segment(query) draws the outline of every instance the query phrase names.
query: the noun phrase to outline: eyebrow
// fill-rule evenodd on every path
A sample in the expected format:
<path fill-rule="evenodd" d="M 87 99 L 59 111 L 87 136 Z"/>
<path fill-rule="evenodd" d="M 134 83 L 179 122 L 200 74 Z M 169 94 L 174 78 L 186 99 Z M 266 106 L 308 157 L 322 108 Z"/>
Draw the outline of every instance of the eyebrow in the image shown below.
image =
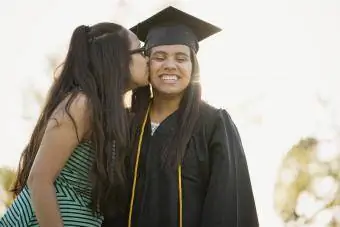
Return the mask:
<path fill-rule="evenodd" d="M 155 52 L 151 54 L 153 55 L 160 54 L 164 55 L 168 55 L 168 53 L 164 51 L 155 51 Z M 183 52 L 176 52 L 175 55 L 183 55 L 187 57 L 191 57 L 189 55 Z"/>

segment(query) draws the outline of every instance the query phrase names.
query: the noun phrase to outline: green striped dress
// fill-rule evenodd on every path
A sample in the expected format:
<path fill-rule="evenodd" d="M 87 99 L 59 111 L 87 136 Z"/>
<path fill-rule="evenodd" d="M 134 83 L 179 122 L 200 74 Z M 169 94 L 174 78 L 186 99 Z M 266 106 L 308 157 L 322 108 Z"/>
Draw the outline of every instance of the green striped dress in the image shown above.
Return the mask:
<path fill-rule="evenodd" d="M 78 227 L 100 227 L 103 221 L 103 217 L 94 215 L 89 207 L 91 200 L 91 184 L 89 180 L 89 173 L 94 155 L 92 148 L 88 142 L 83 142 L 77 146 L 58 177 L 55 182 L 56 194 L 62 219 L 65 227 L 77 226 Z M 31 202 L 29 189 L 26 186 L 24 189 L 17 197 L 0 220 L 0 227 L 39 227 Z"/>

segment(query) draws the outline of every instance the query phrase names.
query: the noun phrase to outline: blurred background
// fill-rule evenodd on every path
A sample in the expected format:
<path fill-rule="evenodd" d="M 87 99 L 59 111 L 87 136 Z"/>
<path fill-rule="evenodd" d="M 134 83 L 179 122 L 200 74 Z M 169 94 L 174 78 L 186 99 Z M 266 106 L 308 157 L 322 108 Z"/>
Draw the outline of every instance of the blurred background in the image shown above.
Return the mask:
<path fill-rule="evenodd" d="M 247 157 L 261 227 L 299 226 L 304 227 L 329 227 L 340 226 L 340 43 L 340 0 L 240 0 L 236 1 L 202 0 L 99 0 L 95 1 L 83 0 L 14 0 L 0 2 L 0 98 L 1 102 L 0 121 L 1 128 L 0 171 L 0 216 L 11 202 L 12 197 L 8 190 L 14 178 L 20 155 L 29 138 L 52 80 L 55 67 L 62 62 L 73 30 L 80 24 L 91 25 L 98 22 L 111 21 L 130 27 L 166 6 L 172 5 L 219 26 L 223 31 L 202 42 L 198 56 L 200 64 L 204 99 L 211 104 L 228 110 L 239 129 Z"/>

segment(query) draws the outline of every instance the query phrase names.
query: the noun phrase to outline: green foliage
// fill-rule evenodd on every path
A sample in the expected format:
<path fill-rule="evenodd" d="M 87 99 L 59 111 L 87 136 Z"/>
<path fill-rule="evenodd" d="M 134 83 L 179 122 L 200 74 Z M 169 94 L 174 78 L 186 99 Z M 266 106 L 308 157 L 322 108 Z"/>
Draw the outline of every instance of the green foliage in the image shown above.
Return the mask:
<path fill-rule="evenodd" d="M 11 169 L 6 167 L 2 167 L 1 169 L 0 167 L 0 187 L 1 195 L 0 199 L 3 204 L 7 207 L 12 203 L 14 197 L 12 192 L 10 192 L 11 187 L 14 182 L 16 177 L 16 173 L 15 171 Z"/>
<path fill-rule="evenodd" d="M 283 160 L 279 170 L 278 179 L 275 186 L 274 201 L 275 210 L 288 226 L 307 226 L 314 223 L 317 217 L 322 213 L 328 212 L 332 214 L 333 219 L 329 220 L 328 226 L 340 226 L 339 219 L 336 220 L 335 208 L 339 208 L 340 204 L 340 156 L 339 152 L 330 160 L 320 160 L 320 152 L 326 152 L 320 149 L 320 145 L 322 141 L 318 141 L 313 138 L 301 139 L 296 145 L 294 145 Z M 328 184 L 326 188 L 326 181 Z"/>

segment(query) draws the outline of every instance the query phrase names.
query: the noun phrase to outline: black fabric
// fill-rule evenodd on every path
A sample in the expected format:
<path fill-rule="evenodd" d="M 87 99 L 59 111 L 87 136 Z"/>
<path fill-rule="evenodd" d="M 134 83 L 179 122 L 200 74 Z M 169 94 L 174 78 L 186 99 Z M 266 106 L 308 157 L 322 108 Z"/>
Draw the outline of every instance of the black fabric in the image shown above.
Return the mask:
<path fill-rule="evenodd" d="M 154 28 L 150 30 L 145 41 L 145 49 L 148 50 L 153 47 L 161 45 L 165 45 L 180 44 L 188 46 L 194 50 L 196 52 L 198 51 L 198 47 L 199 47 L 198 43 L 197 38 L 193 32 L 192 33 L 191 29 L 184 25 L 168 25 L 166 26 L 159 26 Z"/>
<path fill-rule="evenodd" d="M 202 103 L 199 123 L 187 147 L 187 151 L 182 166 L 183 212 L 183 227 L 255 227 L 259 226 L 254 198 L 246 160 L 238 130 L 226 110 L 219 110 Z M 136 194 L 133 211 L 132 227 L 178 227 L 178 207 L 178 176 L 175 170 L 164 167 L 161 162 L 160 152 L 167 144 L 174 135 L 178 116 L 176 111 L 160 124 L 152 137 L 150 133 L 150 120 L 148 120 L 144 135 L 137 181 Z M 136 153 L 134 154 L 130 168 L 134 166 Z"/>
<path fill-rule="evenodd" d="M 161 45 L 166 45 L 181 44 L 186 45 L 192 48 L 196 53 L 199 48 L 199 42 L 222 30 L 216 26 L 184 12 L 176 8 L 169 6 L 161 11 L 133 27 L 130 30 L 136 34 L 141 41 L 145 42 L 146 49 Z"/>

